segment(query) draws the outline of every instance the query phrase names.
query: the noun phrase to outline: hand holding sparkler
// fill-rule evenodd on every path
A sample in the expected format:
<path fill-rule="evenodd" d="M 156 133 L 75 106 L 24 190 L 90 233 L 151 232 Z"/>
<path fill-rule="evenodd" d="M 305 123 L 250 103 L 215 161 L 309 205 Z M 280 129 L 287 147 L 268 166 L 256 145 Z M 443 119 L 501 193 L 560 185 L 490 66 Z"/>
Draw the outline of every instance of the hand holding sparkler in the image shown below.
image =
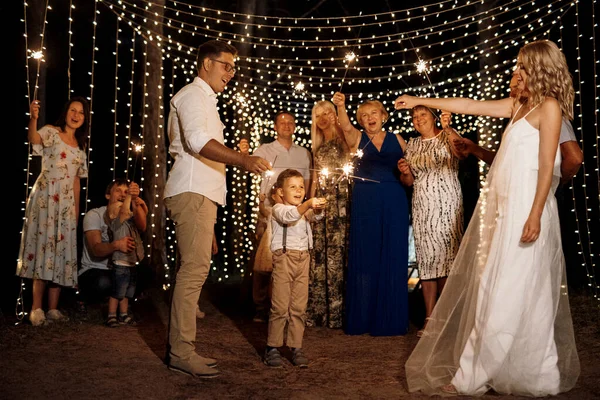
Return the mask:
<path fill-rule="evenodd" d="M 410 166 L 405 158 L 401 158 L 398 162 L 397 165 L 398 169 L 402 175 L 407 175 L 411 174 Z"/>
<path fill-rule="evenodd" d="M 416 97 L 408 95 L 400 95 L 394 102 L 394 106 L 396 110 L 405 109 L 411 109 L 420 104 L 419 101 L 422 101 L 417 97 Z"/>
<path fill-rule="evenodd" d="M 36 120 L 39 118 L 39 114 L 40 104 L 38 100 L 33 100 L 30 105 L 30 119 L 32 120 Z"/>
<path fill-rule="evenodd" d="M 306 201 L 309 202 L 309 207 L 313 209 L 316 214 L 321 213 L 326 207 L 327 203 L 327 199 L 323 197 L 319 198 L 320 197 L 314 197 Z"/>
<path fill-rule="evenodd" d="M 344 94 L 340 92 L 335 92 L 332 98 L 332 103 L 337 107 L 345 107 L 345 96 Z"/>
<path fill-rule="evenodd" d="M 443 129 L 445 129 L 449 127 L 451 123 L 452 114 L 450 112 L 442 110 L 440 116 L 440 122 Z"/>
<path fill-rule="evenodd" d="M 267 160 L 257 156 L 250 156 L 248 155 L 243 157 L 241 164 L 241 166 L 251 173 L 255 173 L 260 174 L 264 172 L 273 170 L 270 164 Z"/>
<path fill-rule="evenodd" d="M 132 196 L 132 200 L 134 200 L 139 197 L 140 191 L 139 185 L 135 182 L 131 181 L 128 188 L 128 193 Z"/>

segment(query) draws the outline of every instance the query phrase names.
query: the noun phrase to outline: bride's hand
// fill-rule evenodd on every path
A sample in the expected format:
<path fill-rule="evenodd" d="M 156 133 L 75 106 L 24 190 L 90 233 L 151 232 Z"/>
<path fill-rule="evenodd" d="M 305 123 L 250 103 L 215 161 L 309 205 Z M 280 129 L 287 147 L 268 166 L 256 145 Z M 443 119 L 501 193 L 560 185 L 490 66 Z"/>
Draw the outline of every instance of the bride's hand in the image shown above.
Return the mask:
<path fill-rule="evenodd" d="M 419 104 L 418 100 L 420 99 L 418 98 L 413 96 L 405 95 L 400 95 L 394 102 L 394 106 L 396 110 L 403 109 L 410 109 Z"/>
<path fill-rule="evenodd" d="M 524 226 L 522 235 L 520 240 L 524 243 L 531 243 L 537 240 L 539 236 L 541 228 L 541 224 L 540 217 L 530 215 L 527 220 Z"/>

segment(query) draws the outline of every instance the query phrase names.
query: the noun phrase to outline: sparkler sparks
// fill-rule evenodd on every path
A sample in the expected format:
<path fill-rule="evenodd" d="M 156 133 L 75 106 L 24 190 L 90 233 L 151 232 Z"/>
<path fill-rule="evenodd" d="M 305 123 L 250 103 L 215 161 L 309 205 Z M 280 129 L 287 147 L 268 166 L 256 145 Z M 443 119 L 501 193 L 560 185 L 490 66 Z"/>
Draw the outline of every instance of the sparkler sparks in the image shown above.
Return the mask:
<path fill-rule="evenodd" d="M 135 153 L 135 155 L 133 169 L 131 180 L 132 182 L 135 181 L 135 177 L 137 166 L 138 157 L 141 152 L 142 151 L 144 146 L 140 144 L 136 144 L 132 142 L 132 149 Z"/>
<path fill-rule="evenodd" d="M 300 81 L 294 85 L 294 90 L 297 92 L 303 92 L 305 88 L 305 85 Z"/>
<path fill-rule="evenodd" d="M 415 64 L 417 68 L 417 72 L 422 73 L 426 73 L 430 71 L 431 69 L 427 62 L 421 59 L 419 59 L 419 61 Z"/>
<path fill-rule="evenodd" d="M 35 51 L 29 50 L 30 54 L 29 58 L 32 58 L 38 60 L 43 58 L 43 51 L 39 50 L 40 51 Z"/>
<path fill-rule="evenodd" d="M 244 108 L 248 106 L 248 99 L 241 93 L 237 92 L 233 97 L 233 101 L 235 101 L 239 107 L 240 107 Z"/>

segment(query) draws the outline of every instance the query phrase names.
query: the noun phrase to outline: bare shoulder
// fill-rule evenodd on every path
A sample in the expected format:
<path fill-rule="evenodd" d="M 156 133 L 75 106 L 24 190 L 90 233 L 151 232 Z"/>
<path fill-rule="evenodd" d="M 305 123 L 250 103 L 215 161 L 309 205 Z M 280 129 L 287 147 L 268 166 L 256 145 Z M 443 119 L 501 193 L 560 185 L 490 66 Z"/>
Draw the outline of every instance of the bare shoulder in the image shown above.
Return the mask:
<path fill-rule="evenodd" d="M 556 111 L 556 110 L 560 111 L 560 105 L 557 99 L 553 97 L 546 97 L 542 103 L 540 107 L 543 111 Z"/>
<path fill-rule="evenodd" d="M 557 120 L 560 118 L 562 121 L 562 115 L 560 105 L 556 98 L 550 97 L 546 97 L 539 107 L 539 113 L 540 123 L 550 120 Z"/>

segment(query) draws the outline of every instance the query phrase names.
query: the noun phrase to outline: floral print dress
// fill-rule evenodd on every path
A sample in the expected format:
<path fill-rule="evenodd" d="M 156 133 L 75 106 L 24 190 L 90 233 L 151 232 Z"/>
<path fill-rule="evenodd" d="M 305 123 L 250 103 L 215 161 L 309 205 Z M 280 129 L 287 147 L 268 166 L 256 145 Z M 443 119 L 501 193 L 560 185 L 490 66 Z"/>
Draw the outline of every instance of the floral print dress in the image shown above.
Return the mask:
<path fill-rule="evenodd" d="M 323 219 L 313 222 L 314 257 L 312 257 L 309 278 L 309 296 L 307 310 L 307 326 L 325 326 L 331 328 L 342 328 L 344 309 L 345 276 L 347 261 L 347 243 L 349 188 L 347 179 L 339 180 L 339 170 L 347 160 L 343 147 L 338 141 L 333 140 L 323 143 L 314 156 L 314 168 L 318 171 L 328 168 L 330 172 L 328 179 L 319 173 L 318 177 L 316 196 L 321 197 L 326 197 L 328 201 Z"/>
<path fill-rule="evenodd" d="M 42 164 L 41 171 L 28 198 L 16 274 L 21 277 L 45 280 L 63 286 L 72 287 L 77 284 L 77 220 L 74 190 L 74 177 L 86 178 L 88 173 L 85 151 L 67 144 L 60 138 L 59 133 L 54 127 L 46 126 L 38 131 L 42 139 L 42 145 L 33 145 L 33 155 L 42 155 Z"/>

